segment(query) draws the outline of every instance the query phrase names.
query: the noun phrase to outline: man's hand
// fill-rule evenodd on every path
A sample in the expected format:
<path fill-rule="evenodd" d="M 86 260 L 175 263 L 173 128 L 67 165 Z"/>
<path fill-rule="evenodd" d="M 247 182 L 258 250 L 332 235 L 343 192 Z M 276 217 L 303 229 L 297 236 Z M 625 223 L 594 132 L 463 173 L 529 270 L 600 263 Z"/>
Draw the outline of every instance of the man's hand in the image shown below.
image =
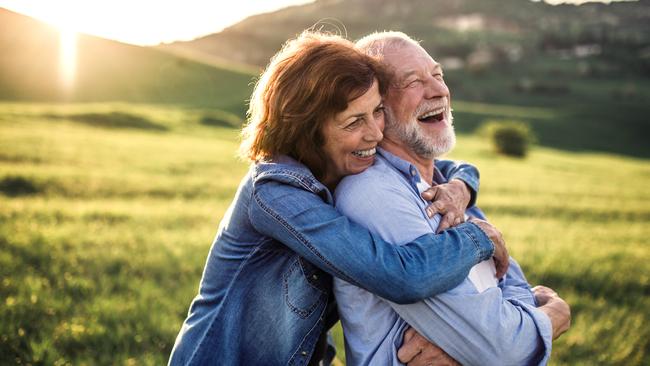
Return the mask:
<path fill-rule="evenodd" d="M 463 181 L 457 179 L 453 179 L 448 183 L 434 186 L 421 193 L 424 199 L 433 202 L 427 207 L 426 211 L 429 217 L 433 217 L 437 212 L 442 215 L 441 221 L 437 231 L 439 233 L 446 229 L 457 225 L 465 221 L 464 215 L 471 198 L 470 191 Z"/>
<path fill-rule="evenodd" d="M 496 269 L 496 278 L 502 278 L 505 274 L 509 266 L 509 256 L 504 239 L 503 238 L 501 232 L 492 225 L 486 221 L 475 218 L 470 218 L 469 222 L 471 222 L 479 226 L 482 230 L 490 239 L 494 245 L 494 252 L 493 257 Z"/>
<path fill-rule="evenodd" d="M 397 354 L 399 361 L 410 366 L 422 366 L 426 365 L 439 366 L 457 366 L 461 365 L 452 358 L 440 348 L 433 344 L 423 337 L 412 328 L 408 328 L 404 333 L 403 343 Z"/>
<path fill-rule="evenodd" d="M 539 305 L 538 309 L 545 313 L 551 320 L 553 331 L 553 339 L 556 339 L 570 328 L 571 320 L 571 314 L 569 305 L 552 289 L 544 286 L 536 286 L 531 289 Z"/>

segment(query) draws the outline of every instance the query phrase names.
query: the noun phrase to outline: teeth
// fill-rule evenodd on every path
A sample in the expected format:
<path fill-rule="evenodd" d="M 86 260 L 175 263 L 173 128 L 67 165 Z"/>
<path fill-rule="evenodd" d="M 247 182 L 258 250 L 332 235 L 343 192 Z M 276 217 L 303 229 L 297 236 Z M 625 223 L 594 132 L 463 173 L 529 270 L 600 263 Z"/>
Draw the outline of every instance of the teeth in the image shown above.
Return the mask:
<path fill-rule="evenodd" d="M 425 119 L 439 114 L 444 112 L 445 111 L 445 107 L 442 107 L 435 110 L 428 112 L 425 114 L 417 118 L 419 119 Z"/>
<path fill-rule="evenodd" d="M 376 148 L 370 148 L 372 149 L 364 150 L 359 150 L 352 152 L 352 154 L 361 157 L 369 157 L 376 154 Z"/>

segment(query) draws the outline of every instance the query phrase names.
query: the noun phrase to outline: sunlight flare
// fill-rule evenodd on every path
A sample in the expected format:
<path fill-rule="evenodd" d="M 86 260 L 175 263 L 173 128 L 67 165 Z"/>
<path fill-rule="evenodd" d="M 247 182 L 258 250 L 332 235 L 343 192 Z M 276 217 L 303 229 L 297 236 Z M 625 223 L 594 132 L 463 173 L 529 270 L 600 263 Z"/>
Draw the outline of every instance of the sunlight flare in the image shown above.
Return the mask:
<path fill-rule="evenodd" d="M 60 31 L 59 52 L 59 71 L 61 83 L 64 93 L 69 94 L 72 90 L 74 85 L 77 62 L 77 33 L 71 30 L 62 28 Z"/>

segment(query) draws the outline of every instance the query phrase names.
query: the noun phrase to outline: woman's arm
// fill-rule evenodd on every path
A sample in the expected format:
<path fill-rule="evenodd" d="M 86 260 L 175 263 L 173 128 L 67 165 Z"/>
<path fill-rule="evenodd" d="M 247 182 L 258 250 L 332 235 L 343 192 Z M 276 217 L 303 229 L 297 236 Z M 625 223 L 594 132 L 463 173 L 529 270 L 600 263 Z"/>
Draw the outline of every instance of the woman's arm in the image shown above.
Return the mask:
<path fill-rule="evenodd" d="M 315 265 L 333 275 L 396 303 L 411 303 L 438 294 L 456 286 L 466 277 L 471 267 L 481 261 L 490 258 L 494 252 L 494 242 L 474 223 L 464 223 L 437 235 L 427 234 L 403 246 L 394 246 L 343 216 L 332 206 L 313 193 L 287 184 L 267 180 L 256 184 L 249 209 L 249 215 L 256 230 L 281 242 Z"/>

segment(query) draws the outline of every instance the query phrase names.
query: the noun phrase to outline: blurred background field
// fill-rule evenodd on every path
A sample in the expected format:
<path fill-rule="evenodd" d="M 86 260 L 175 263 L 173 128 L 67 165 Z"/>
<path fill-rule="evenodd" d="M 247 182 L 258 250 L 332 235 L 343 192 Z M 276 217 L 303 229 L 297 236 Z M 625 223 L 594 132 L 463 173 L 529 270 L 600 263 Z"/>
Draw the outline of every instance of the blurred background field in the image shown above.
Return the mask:
<path fill-rule="evenodd" d="M 327 15 L 345 25 L 350 39 L 380 29 L 400 29 L 421 39 L 433 55 L 447 67 L 446 78 L 452 92 L 458 146 L 450 157 L 473 162 L 481 171 L 480 205 L 504 235 L 513 256 L 522 264 L 531 282 L 553 286 L 573 307 L 573 328 L 554 344 L 552 365 L 650 365 L 650 192 L 649 137 L 650 87 L 650 7 L 648 2 L 552 6 L 523 0 L 441 1 L 405 1 L 399 6 L 378 0 L 320 1 L 252 17 L 210 37 L 152 47 L 134 46 L 86 35 L 77 35 L 74 82 L 66 85 L 61 79 L 60 51 L 61 33 L 57 29 L 0 7 L 0 364 L 164 365 L 198 284 L 206 255 L 219 222 L 248 166 L 235 157 L 240 126 L 245 117 L 246 102 L 257 73 L 283 41 Z M 524 160 L 498 155 L 477 131 L 485 120 L 517 120 L 528 124 L 538 140 Z M 338 326 L 334 332 L 343 361 L 343 338 Z M 372 20 L 361 16 L 370 5 L 379 12 Z"/>
<path fill-rule="evenodd" d="M 232 128 L 201 125 L 203 112 L 167 107 L 123 104 L 73 105 L 59 105 L 1 104 L 0 226 L 1 326 L 0 350 L 5 364 L 35 364 L 163 364 L 198 283 L 205 257 L 217 225 L 247 167 L 234 157 L 238 131 Z M 533 282 L 553 287 L 573 305 L 573 328 L 554 345 L 553 364 L 645 364 L 649 361 L 650 253 L 648 238 L 650 167 L 645 160 L 609 154 L 568 152 L 536 147 L 526 160 L 497 156 L 485 140 L 463 134 L 452 157 L 471 161 L 481 169 L 483 182 L 479 202 L 493 223 L 503 231 L 513 256 L 519 260 Z M 113 116 L 117 113 L 153 122 L 160 128 L 96 126 L 69 116 Z M 337 329 L 338 350 L 343 350 L 341 334 Z"/>

